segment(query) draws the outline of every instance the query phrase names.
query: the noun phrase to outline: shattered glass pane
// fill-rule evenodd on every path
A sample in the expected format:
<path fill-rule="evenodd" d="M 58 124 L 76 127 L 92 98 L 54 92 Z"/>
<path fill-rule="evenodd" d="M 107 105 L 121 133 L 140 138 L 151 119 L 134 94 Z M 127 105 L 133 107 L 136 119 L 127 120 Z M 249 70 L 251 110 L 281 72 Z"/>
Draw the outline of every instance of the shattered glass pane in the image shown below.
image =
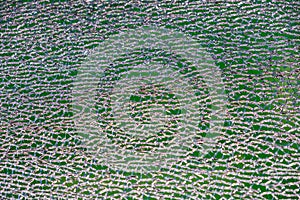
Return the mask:
<path fill-rule="evenodd" d="M 0 6 L 0 42 L 0 199 L 7 199 L 300 199 L 299 159 L 300 113 L 299 86 L 299 1 L 263 1 L 254 3 L 242 1 L 84 1 L 41 1 L 1 1 Z"/>

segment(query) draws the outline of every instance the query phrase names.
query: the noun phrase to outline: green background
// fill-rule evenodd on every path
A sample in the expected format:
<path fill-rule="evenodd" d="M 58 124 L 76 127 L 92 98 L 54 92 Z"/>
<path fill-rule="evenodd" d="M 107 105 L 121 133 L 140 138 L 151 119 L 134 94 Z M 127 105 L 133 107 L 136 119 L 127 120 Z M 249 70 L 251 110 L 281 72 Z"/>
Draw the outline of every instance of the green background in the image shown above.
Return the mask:
<path fill-rule="evenodd" d="M 299 198 L 299 79 L 299 2 L 285 1 L 273 3 L 268 1 L 250 3 L 240 2 L 228 3 L 220 1 L 205 3 L 194 1 L 126 1 L 93 3 L 58 1 L 0 1 L 0 37 L 1 43 L 0 80 L 0 194 L 2 199 L 41 199 L 45 198 L 54 199 L 222 199 L 295 199 Z M 91 51 L 109 36 L 147 24 L 154 24 L 184 32 L 197 40 L 213 57 L 217 66 L 221 69 L 229 104 L 222 137 L 218 142 L 218 148 L 201 158 L 197 150 L 191 151 L 189 162 L 179 164 L 170 169 L 163 169 L 159 172 L 143 174 L 111 170 L 88 154 L 75 132 L 70 109 L 72 88 L 72 83 L 81 64 Z M 201 173 L 195 173 L 190 169 L 198 169 Z"/>

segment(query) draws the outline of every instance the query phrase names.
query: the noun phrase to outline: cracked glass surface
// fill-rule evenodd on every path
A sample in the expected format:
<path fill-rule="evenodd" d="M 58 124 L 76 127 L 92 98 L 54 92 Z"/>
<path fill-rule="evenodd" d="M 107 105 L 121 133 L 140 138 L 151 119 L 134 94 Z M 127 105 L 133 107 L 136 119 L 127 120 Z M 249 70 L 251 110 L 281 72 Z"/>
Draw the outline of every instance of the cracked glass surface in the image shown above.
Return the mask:
<path fill-rule="evenodd" d="M 245 199 L 299 199 L 299 112 L 299 3 L 295 1 L 264 1 L 256 3 L 240 1 L 79 1 L 44 1 L 32 2 L 1 1 L 0 6 L 0 150 L 0 199 Z M 196 64 L 193 56 L 184 57 L 185 47 L 180 52 L 173 48 L 160 49 L 166 43 L 165 37 L 147 48 L 124 52 L 110 60 L 104 71 L 85 71 L 85 66 L 97 66 L 98 58 L 104 55 L 99 49 L 108 49 L 111 41 L 124 33 L 138 34 L 142 27 L 154 27 L 159 28 L 152 38 L 156 38 L 160 30 L 167 30 L 166 37 L 174 33 L 195 42 L 200 48 L 192 53 L 209 54 L 209 67 Z M 186 140 L 185 147 L 173 152 L 168 149 L 174 140 L 178 142 Z M 127 151 L 139 156 L 136 164 L 129 164 L 124 156 Z M 218 94 L 224 95 L 225 108 L 213 107 Z M 209 136 L 214 121 L 217 121 L 218 132 L 211 141 Z M 94 83 L 93 91 L 77 96 L 80 86 L 89 88 Z M 224 90 L 210 90 L 212 84 L 220 84 Z M 225 111 L 220 121 L 216 114 L 216 110 Z M 166 156 L 162 159 L 156 154 L 158 148 Z M 116 147 L 118 154 L 104 154 Z M 182 127 L 194 134 L 189 138 Z M 89 82 L 86 78 L 95 77 L 96 82 Z M 193 119 L 185 120 L 181 117 L 191 115 Z M 100 148 L 105 141 L 112 145 Z M 192 73 L 201 67 L 203 73 Z M 221 81 L 208 81 L 219 76 Z M 125 46 L 113 45 L 120 49 Z M 139 39 L 140 44 L 147 41 Z M 155 165 L 156 160 L 162 165 Z M 83 105 L 77 103 L 86 101 Z"/>

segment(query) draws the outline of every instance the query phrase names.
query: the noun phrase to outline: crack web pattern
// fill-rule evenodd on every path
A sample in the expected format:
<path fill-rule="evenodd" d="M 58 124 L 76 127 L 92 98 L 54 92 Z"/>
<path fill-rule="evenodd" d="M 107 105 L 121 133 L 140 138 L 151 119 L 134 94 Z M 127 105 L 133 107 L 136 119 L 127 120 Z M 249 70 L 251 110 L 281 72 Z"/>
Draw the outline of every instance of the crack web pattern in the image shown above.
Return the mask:
<path fill-rule="evenodd" d="M 299 199 L 299 120 L 299 3 L 295 1 L 280 1 L 255 3 L 238 1 L 165 1 L 161 2 L 125 1 L 98 2 L 94 1 L 50 2 L 44 0 L 35 2 L 0 1 L 0 39 L 1 43 L 0 76 L 0 199 L 229 199 Z M 197 79 L 193 74 L 189 80 L 179 79 L 188 92 L 193 90 L 193 83 L 198 85 L 199 95 L 192 104 L 197 104 L 197 134 L 184 152 L 168 165 L 150 170 L 126 169 L 101 160 L 93 147 L 99 145 L 97 137 L 89 138 L 84 135 L 74 119 L 77 115 L 73 110 L 75 87 L 83 65 L 96 49 L 120 33 L 134 31 L 146 26 L 158 26 L 184 34 L 197 41 L 210 56 L 213 66 L 219 69 L 226 97 L 226 115 L 212 146 L 206 153 L 202 152 L 213 119 L 211 93 L 206 88 L 205 73 L 201 73 Z M 149 132 L 143 130 L 137 138 L 113 130 L 118 127 L 125 130 L 132 130 L 128 125 L 119 126 L 125 119 L 130 118 L 131 122 L 145 123 L 150 120 L 164 116 L 173 121 L 166 125 L 162 139 L 171 140 L 174 134 L 169 132 L 178 132 L 180 119 L 175 118 L 182 115 L 182 92 L 167 87 L 174 84 L 161 85 L 153 74 L 155 84 L 149 83 L 132 88 L 130 97 L 119 95 L 130 73 L 120 71 L 120 81 L 112 87 L 106 79 L 109 74 L 116 75 L 116 68 L 125 69 L 134 65 L 141 73 L 141 68 L 154 65 L 179 67 L 193 66 L 193 62 L 171 51 L 150 48 L 130 53 L 112 61 L 111 66 L 106 66 L 106 76 L 98 82 L 94 90 L 96 99 L 93 109 L 97 114 L 95 127 L 106 128 L 107 138 L 121 148 L 130 150 L 144 142 L 150 145 L 137 151 L 148 154 L 158 146 L 151 146 L 155 131 L 143 138 L 139 136 Z M 130 100 L 126 113 L 119 109 L 118 98 Z M 105 108 L 111 109 L 116 119 L 111 120 L 108 112 L 100 112 L 105 102 L 112 103 Z M 157 107 L 160 112 L 147 112 L 147 107 L 155 108 L 158 103 L 165 105 Z M 103 92 L 103 88 L 113 88 L 109 97 Z M 83 113 L 93 113 L 86 107 Z"/>

